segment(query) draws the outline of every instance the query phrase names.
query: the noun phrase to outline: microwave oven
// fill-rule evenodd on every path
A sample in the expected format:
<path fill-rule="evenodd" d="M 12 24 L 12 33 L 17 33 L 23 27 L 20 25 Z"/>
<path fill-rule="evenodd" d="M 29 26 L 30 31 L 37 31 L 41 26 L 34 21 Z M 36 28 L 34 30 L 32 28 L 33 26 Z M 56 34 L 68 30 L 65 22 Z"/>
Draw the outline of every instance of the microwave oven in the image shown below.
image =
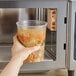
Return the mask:
<path fill-rule="evenodd" d="M 0 62 L 1 66 L 3 66 L 9 62 L 11 55 L 12 39 L 12 38 L 16 31 L 16 22 L 18 19 L 22 19 L 21 20 L 26 18 L 27 19 L 33 19 L 44 20 L 48 22 L 48 24 L 52 23 L 50 21 L 51 19 L 52 18 L 48 16 L 52 15 L 51 14 L 51 12 L 53 9 L 55 13 L 54 13 L 57 17 L 56 19 L 55 17 L 56 29 L 57 30 L 52 30 L 50 26 L 52 25 L 49 25 L 49 26 L 46 31 L 47 32 L 46 35 L 46 39 L 45 54 L 45 58 L 42 62 L 36 63 L 24 63 L 20 71 L 23 72 L 36 72 L 47 71 L 51 69 L 65 68 L 65 52 L 66 36 L 66 25 L 65 21 L 67 14 L 66 12 L 67 8 L 66 9 L 67 5 L 67 1 L 63 0 L 65 1 L 49 1 L 51 0 L 45 1 L 36 1 L 32 0 L 34 1 L 0 1 L 1 8 L 0 11 L 1 15 L 0 20 L 1 18 L 0 27 Z M 50 11 L 50 15 L 48 12 Z M 6 6 L 3 5 L 6 4 Z M 2 67 L 1 67 L 2 69 L 4 68 Z M 31 15 L 30 13 L 31 11 Z M 49 19 L 50 18 L 49 20 L 48 18 L 49 17 Z M 49 28 L 51 29 L 48 29 Z M 60 65 L 61 64 L 63 65 Z"/>
<path fill-rule="evenodd" d="M 64 0 L 39 0 L 34 1 L 36 0 L 28 1 L 30 0 L 23 1 L 18 0 L 20 1 L 11 0 L 13 1 L 7 0 L 8 1 L 4 0 L 6 1 L 0 1 L 0 70 L 2 70 L 9 61 L 11 57 L 12 38 L 15 34 L 17 29 L 16 24 L 17 21 L 20 20 L 31 20 L 29 19 L 36 20 L 42 20 L 47 22 L 48 23 L 46 33 L 45 51 L 45 59 L 43 61 L 36 63 L 24 63 L 22 67 L 21 68 L 20 72 L 23 73 L 31 73 L 46 72 L 52 69 L 56 69 L 67 68 L 70 75 L 73 74 L 74 70 L 76 69 L 75 66 L 76 55 L 75 48 L 75 23 L 76 11 L 75 6 L 76 2 L 73 0 L 74 1 Z"/>

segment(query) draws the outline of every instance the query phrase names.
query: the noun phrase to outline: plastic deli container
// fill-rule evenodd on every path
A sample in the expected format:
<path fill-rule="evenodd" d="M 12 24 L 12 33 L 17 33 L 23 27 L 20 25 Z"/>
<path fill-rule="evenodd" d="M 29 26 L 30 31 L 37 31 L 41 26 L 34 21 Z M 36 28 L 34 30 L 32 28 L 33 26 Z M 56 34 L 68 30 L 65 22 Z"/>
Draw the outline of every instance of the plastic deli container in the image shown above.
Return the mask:
<path fill-rule="evenodd" d="M 18 21 L 17 24 L 17 36 L 19 41 L 26 47 L 31 47 L 35 46 L 40 45 L 40 49 L 38 51 L 34 52 L 31 54 L 29 56 L 24 62 L 39 62 L 43 60 L 44 58 L 44 49 L 45 43 L 46 31 L 46 27 L 47 23 L 43 21 L 31 20 L 27 20 L 25 21 Z"/>

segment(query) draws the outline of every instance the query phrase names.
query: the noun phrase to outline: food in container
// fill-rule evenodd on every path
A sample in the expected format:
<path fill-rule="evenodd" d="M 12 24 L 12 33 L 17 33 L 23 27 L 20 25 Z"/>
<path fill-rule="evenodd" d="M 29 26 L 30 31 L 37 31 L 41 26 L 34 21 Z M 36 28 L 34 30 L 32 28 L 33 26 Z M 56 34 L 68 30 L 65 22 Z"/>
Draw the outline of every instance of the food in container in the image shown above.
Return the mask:
<path fill-rule="evenodd" d="M 17 22 L 17 28 L 18 28 L 17 32 L 18 40 L 26 47 L 31 47 L 35 46 L 40 45 L 40 49 L 37 51 L 29 55 L 29 57 L 24 61 L 27 62 L 39 62 L 43 60 L 44 58 L 44 49 L 45 43 L 46 31 L 46 27 L 47 23 L 42 21 L 30 20 L 26 21 L 23 21 Z"/>

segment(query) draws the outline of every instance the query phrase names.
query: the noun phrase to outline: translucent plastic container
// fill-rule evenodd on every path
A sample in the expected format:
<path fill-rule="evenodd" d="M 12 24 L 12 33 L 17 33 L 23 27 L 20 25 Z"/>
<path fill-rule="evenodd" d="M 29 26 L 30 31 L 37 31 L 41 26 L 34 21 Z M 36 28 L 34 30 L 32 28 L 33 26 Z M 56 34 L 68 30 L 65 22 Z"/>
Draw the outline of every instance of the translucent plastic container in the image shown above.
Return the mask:
<path fill-rule="evenodd" d="M 46 31 L 46 27 L 47 23 L 43 21 L 31 20 L 27 20 L 25 21 L 21 21 L 17 22 L 17 32 L 18 40 L 26 47 L 32 47 L 38 45 L 40 45 L 40 49 L 37 51 L 29 55 L 29 57 L 24 61 L 27 62 L 39 62 L 43 60 L 44 58 L 44 49 L 45 43 Z"/>

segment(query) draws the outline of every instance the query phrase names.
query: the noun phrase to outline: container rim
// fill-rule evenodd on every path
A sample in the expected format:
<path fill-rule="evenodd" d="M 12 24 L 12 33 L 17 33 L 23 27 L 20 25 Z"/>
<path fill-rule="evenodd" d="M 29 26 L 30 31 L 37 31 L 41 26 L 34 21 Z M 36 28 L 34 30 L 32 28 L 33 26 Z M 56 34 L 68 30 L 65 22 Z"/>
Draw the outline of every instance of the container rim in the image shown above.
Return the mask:
<path fill-rule="evenodd" d="M 47 26 L 47 22 L 43 21 L 35 20 L 23 20 L 21 21 L 17 21 L 16 23 L 18 28 L 19 27 L 25 27 L 34 28 L 41 27 L 39 28 L 43 27 L 46 27 Z M 34 23 L 34 24 L 33 25 L 33 23 Z M 25 26 L 25 24 L 26 24 L 26 25 Z M 32 25 L 31 26 L 31 24 L 32 24 Z"/>

